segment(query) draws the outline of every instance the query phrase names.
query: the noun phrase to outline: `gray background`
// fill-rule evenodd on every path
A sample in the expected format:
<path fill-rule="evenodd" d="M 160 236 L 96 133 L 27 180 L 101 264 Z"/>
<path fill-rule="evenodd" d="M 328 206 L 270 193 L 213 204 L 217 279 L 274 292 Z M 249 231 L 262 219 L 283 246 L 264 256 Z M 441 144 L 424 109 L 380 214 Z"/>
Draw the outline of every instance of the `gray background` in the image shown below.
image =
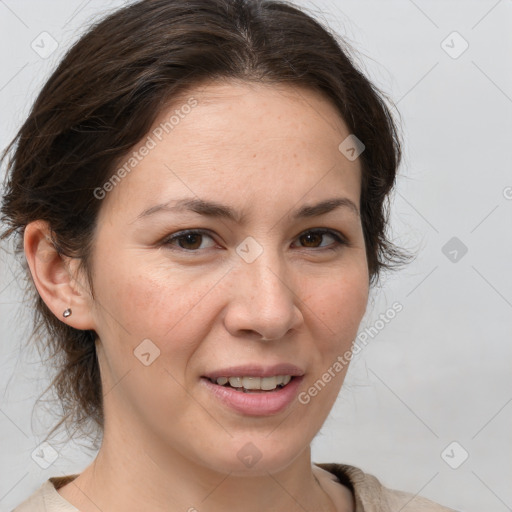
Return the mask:
<path fill-rule="evenodd" d="M 358 50 L 358 61 L 370 77 L 394 99 L 402 116 L 405 154 L 393 203 L 392 225 L 395 241 L 420 255 L 409 267 L 388 277 L 374 293 L 360 331 L 370 327 L 398 300 L 404 307 L 353 360 L 344 387 L 330 416 L 312 445 L 314 462 L 346 462 L 377 475 L 385 485 L 423 495 L 460 511 L 512 511 L 512 443 L 510 437 L 512 414 L 511 338 L 512 328 L 512 168 L 511 164 L 512 116 L 512 1 L 342 0 L 296 1 L 310 7 Z M 23 305 L 15 260 L 3 251 L 0 257 L 0 451 L 0 511 L 9 511 L 50 476 L 80 472 L 95 454 L 76 442 L 55 446 L 59 457 L 45 470 L 30 457 L 55 419 L 42 405 L 33 411 L 35 398 L 49 382 L 35 351 L 24 347 L 30 331 L 30 312 Z M 0 0 L 0 148 L 4 148 L 20 125 L 45 78 L 87 22 L 124 2 L 65 0 Z M 42 58 L 30 46 L 46 30 L 60 45 L 48 58 Z"/>

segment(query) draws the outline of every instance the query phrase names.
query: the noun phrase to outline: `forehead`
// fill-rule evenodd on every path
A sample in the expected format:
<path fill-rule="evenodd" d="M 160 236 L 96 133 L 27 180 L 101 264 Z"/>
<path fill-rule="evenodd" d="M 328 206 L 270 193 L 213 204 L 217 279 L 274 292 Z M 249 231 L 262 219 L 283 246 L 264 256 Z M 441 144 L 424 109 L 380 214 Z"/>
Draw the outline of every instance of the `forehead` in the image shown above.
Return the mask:
<path fill-rule="evenodd" d="M 270 127 L 277 129 L 291 129 L 285 134 L 299 137 L 311 134 L 300 132 L 307 126 L 313 131 L 331 132 L 339 136 L 340 132 L 348 132 L 347 126 L 330 98 L 320 91 L 300 85 L 294 84 L 251 82 L 227 79 L 211 82 L 207 82 L 179 94 L 160 113 L 155 123 L 156 127 L 169 118 L 169 113 L 180 111 L 192 97 L 197 101 L 198 105 L 207 119 L 208 125 L 214 120 L 220 126 L 224 125 L 227 134 L 232 131 L 237 137 L 243 137 L 244 133 L 250 132 L 251 136 L 265 131 Z M 245 132 L 238 132 L 238 126 L 245 125 Z M 200 126 L 201 119 L 197 115 L 196 124 Z M 232 130 L 232 123 L 236 123 L 237 128 Z"/>
<path fill-rule="evenodd" d="M 146 209 L 166 198 L 187 196 L 237 198 L 242 201 L 252 198 L 281 201 L 287 196 L 295 201 L 309 191 L 314 195 L 315 190 L 344 187 L 357 205 L 359 201 L 360 168 L 358 160 L 350 162 L 340 153 L 338 146 L 350 133 L 345 123 L 332 103 L 318 92 L 297 86 L 238 82 L 203 84 L 178 95 L 161 110 L 149 132 L 118 166 L 129 170 L 109 194 L 106 202 L 117 210 L 134 208 L 143 205 Z"/>

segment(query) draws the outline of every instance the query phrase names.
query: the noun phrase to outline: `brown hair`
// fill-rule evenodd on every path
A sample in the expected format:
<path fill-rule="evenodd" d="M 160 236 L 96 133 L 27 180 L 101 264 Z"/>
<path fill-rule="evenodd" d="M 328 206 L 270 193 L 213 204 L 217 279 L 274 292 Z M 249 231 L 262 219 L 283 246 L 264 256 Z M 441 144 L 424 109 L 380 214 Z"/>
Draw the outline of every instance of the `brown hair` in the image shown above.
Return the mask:
<path fill-rule="evenodd" d="M 367 146 L 362 154 L 361 214 L 371 286 L 377 282 L 382 269 L 394 269 L 408 261 L 408 255 L 386 238 L 390 195 L 402 153 L 396 127 L 382 95 L 354 65 L 344 49 L 341 40 L 309 15 L 288 3 L 272 0 L 142 0 L 115 12 L 96 24 L 72 46 L 42 89 L 28 117 L 2 157 L 9 157 L 6 188 L 1 211 L 6 226 L 1 235 L 2 240 L 16 234 L 18 255 L 23 253 L 23 230 L 28 223 L 41 218 L 49 223 L 55 245 L 62 254 L 78 258 L 92 285 L 89 261 L 98 213 L 102 204 L 92 192 L 107 181 L 122 158 L 148 132 L 164 103 L 200 82 L 220 78 L 303 86 L 323 93 L 338 109 L 350 131 Z M 77 330 L 62 322 L 51 313 L 33 286 L 29 286 L 35 306 L 35 332 L 40 332 L 60 370 L 51 383 L 63 408 L 63 416 L 52 432 L 64 423 L 80 428 L 92 420 L 96 432 L 102 431 L 103 421 L 101 382 L 95 348 L 96 332 Z"/>

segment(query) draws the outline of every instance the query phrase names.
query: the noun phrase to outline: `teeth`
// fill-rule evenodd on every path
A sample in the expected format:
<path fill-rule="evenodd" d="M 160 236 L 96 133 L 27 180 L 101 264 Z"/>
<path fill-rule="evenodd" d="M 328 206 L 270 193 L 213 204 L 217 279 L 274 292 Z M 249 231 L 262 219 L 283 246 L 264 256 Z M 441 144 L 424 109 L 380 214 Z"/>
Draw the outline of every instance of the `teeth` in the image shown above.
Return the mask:
<path fill-rule="evenodd" d="M 234 387 L 242 387 L 242 378 L 240 377 L 231 377 L 228 379 L 231 386 Z"/>
<path fill-rule="evenodd" d="M 261 380 L 260 389 L 265 390 L 272 390 L 276 388 L 277 384 L 277 377 L 264 377 L 266 378 L 261 378 Z"/>
<path fill-rule="evenodd" d="M 259 377 L 243 377 L 242 380 L 242 386 L 246 389 L 252 390 L 261 389 L 261 378 Z"/>
<path fill-rule="evenodd" d="M 292 377 L 289 375 L 278 375 L 280 376 L 266 377 L 219 377 L 216 379 L 211 379 L 217 384 L 223 386 L 229 382 L 230 386 L 236 388 L 242 388 L 246 390 L 259 390 L 268 391 L 276 389 L 279 386 L 284 386 L 289 383 Z"/>

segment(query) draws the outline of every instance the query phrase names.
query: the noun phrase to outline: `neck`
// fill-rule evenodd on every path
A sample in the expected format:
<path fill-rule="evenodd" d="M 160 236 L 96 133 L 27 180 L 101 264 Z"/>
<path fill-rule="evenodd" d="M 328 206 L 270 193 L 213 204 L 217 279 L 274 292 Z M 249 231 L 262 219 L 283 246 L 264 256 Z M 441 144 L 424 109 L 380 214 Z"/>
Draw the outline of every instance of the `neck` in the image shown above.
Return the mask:
<path fill-rule="evenodd" d="M 238 510 L 246 512 L 259 512 L 263 510 L 290 512 L 309 510 L 332 512 L 336 510 L 331 498 L 325 491 L 316 477 L 311 462 L 309 446 L 285 468 L 275 473 L 266 472 L 252 476 L 236 476 L 232 473 L 221 473 L 182 456 L 178 451 L 151 443 L 137 436 L 124 440 L 119 434 L 111 435 L 106 427 L 102 445 L 95 460 L 76 479 L 59 490 L 60 494 L 83 512 L 118 511 L 129 512 L 147 509 L 157 512 L 186 511 L 190 512 Z"/>

